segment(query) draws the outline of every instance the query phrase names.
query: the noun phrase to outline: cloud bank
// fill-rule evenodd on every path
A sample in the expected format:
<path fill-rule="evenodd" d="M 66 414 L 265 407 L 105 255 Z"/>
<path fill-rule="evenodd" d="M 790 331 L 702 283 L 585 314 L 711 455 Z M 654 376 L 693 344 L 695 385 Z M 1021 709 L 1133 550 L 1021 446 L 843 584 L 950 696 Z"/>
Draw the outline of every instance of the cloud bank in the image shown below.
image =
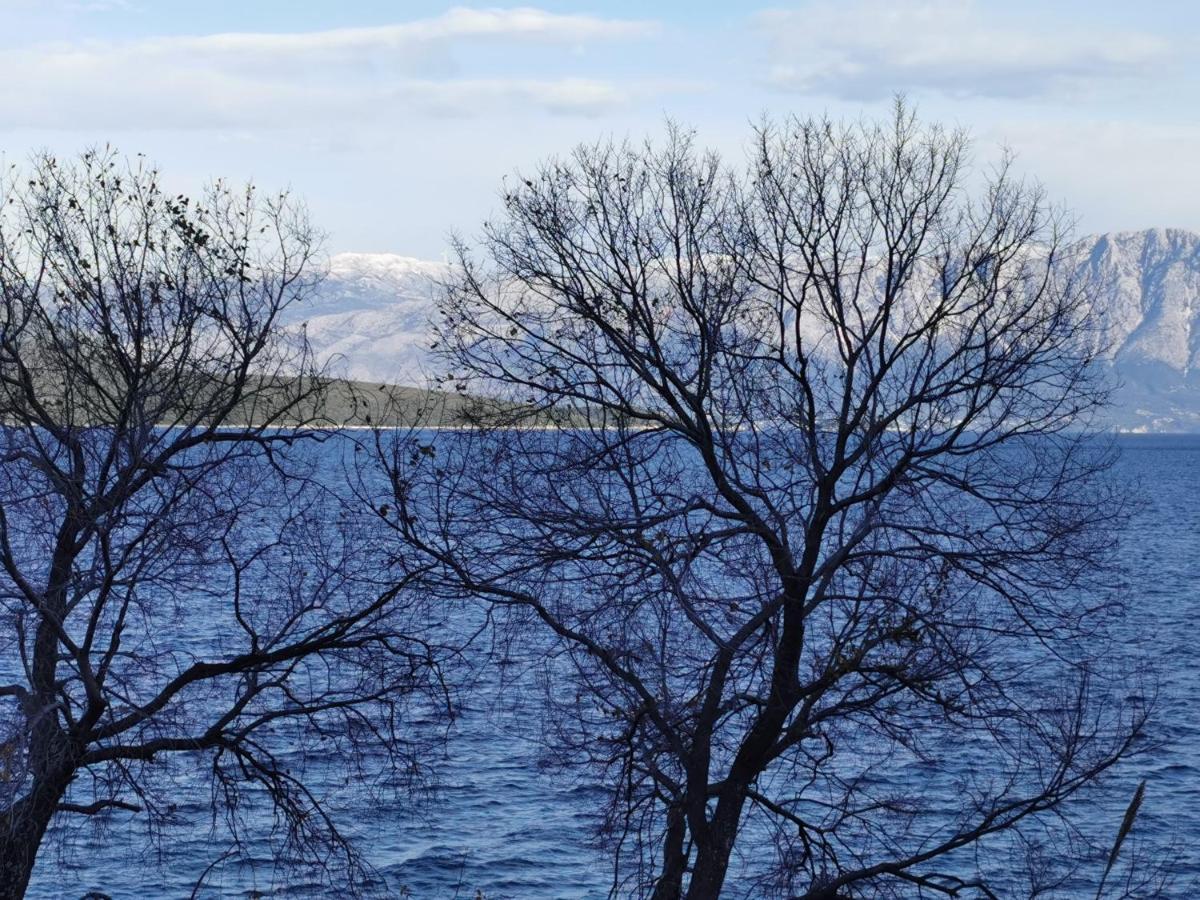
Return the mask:
<path fill-rule="evenodd" d="M 958 98 L 994 98 L 1027 99 L 1075 95 L 1116 81 L 1144 77 L 1170 61 L 1170 46 L 1166 40 L 1153 34 L 1091 28 L 1085 23 L 1073 23 L 1071 29 L 1046 28 L 1046 20 L 1024 21 L 1015 13 L 969 0 L 851 0 L 844 2 L 816 1 L 795 9 L 765 11 L 757 19 L 770 45 L 768 83 L 779 89 L 856 101 L 873 101 L 897 91 L 932 92 Z"/>
<path fill-rule="evenodd" d="M 243 33 L 154 37 L 128 41 L 76 41 L 0 51 L 0 81 L 19 88 L 0 93 L 0 119 L 8 128 L 133 128 L 288 127 L 317 119 L 333 122 L 365 119 L 411 111 L 445 115 L 470 115 L 485 111 L 532 109 L 554 114 L 593 115 L 626 104 L 648 87 L 561 73 L 518 75 L 507 71 L 535 48 L 571 52 L 592 43 L 638 41 L 655 34 L 658 25 L 649 21 L 557 14 L 533 8 L 455 9 L 434 17 L 375 27 L 340 28 L 306 33 Z M 465 74 L 457 55 L 477 56 L 503 71 Z"/>

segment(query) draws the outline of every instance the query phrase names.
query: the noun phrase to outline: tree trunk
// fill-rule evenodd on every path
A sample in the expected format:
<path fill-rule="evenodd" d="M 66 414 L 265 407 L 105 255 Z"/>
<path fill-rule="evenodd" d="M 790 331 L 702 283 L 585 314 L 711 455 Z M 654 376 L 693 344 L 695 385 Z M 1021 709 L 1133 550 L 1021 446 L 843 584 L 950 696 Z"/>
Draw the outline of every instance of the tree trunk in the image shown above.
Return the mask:
<path fill-rule="evenodd" d="M 735 841 L 742 803 L 737 802 L 730 805 L 720 804 L 709 829 L 708 840 L 698 848 L 696 860 L 686 896 L 687 900 L 718 900 L 725 880 L 731 854 Z"/>
<path fill-rule="evenodd" d="M 24 895 L 29 883 L 38 851 L 46 830 L 70 779 L 56 779 L 56 783 L 35 785 L 31 793 L 0 817 L 0 900 L 20 900 Z"/>
<path fill-rule="evenodd" d="M 59 723 L 57 714 L 56 673 L 59 657 L 58 633 L 51 623 L 64 621 L 66 613 L 66 590 L 72 574 L 74 537 L 78 530 L 69 516 L 59 529 L 46 592 L 42 599 L 43 609 L 33 646 L 32 694 L 24 699 L 22 712 L 30 723 L 28 753 L 32 782 L 29 792 L 0 816 L 0 900 L 12 900 L 24 897 L 43 836 L 75 774 L 78 749 Z"/>
<path fill-rule="evenodd" d="M 668 813 L 668 824 L 664 838 L 663 861 L 663 869 L 654 889 L 652 900 L 679 900 L 682 894 L 682 881 L 686 866 L 686 856 L 683 849 L 686 830 L 685 817 L 682 808 L 672 807 Z"/>
<path fill-rule="evenodd" d="M 41 837 L 41 834 L 33 834 L 31 830 L 19 829 L 7 831 L 0 847 L 0 900 L 20 900 L 24 895 L 29 882 Z"/>

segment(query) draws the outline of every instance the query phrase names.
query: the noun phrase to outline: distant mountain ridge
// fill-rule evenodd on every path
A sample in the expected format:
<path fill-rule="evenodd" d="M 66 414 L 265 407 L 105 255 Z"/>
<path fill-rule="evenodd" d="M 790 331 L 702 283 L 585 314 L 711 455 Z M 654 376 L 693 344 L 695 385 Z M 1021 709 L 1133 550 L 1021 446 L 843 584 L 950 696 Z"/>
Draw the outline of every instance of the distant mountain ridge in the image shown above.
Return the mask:
<path fill-rule="evenodd" d="M 1180 229 L 1151 229 L 1142 231 L 1118 232 L 1085 239 L 1076 245 L 1081 275 L 1087 276 L 1092 309 L 1107 324 L 1113 349 L 1111 361 L 1121 385 L 1112 414 L 1114 424 L 1127 430 L 1200 432 L 1200 234 Z"/>
<path fill-rule="evenodd" d="M 1171 228 L 1111 233 L 1083 238 L 1069 249 L 1080 276 L 1086 278 L 1092 312 L 1108 328 L 1112 349 L 1110 362 L 1120 383 L 1110 423 L 1121 430 L 1161 432 L 1200 432 L 1200 234 Z M 339 368 L 350 378 L 400 384 L 422 384 L 428 356 L 429 322 L 435 306 L 438 283 L 450 272 L 447 264 L 391 254 L 344 253 L 332 257 L 329 274 L 315 299 L 297 314 L 306 321 L 307 334 L 320 358 L 337 359 Z"/>
<path fill-rule="evenodd" d="M 435 306 L 437 284 L 450 270 L 446 264 L 391 254 L 341 253 L 331 258 L 329 272 L 314 298 L 292 314 L 303 319 L 311 343 L 320 360 L 335 360 L 340 375 L 355 379 L 405 385 L 422 385 L 429 342 L 429 321 Z"/>

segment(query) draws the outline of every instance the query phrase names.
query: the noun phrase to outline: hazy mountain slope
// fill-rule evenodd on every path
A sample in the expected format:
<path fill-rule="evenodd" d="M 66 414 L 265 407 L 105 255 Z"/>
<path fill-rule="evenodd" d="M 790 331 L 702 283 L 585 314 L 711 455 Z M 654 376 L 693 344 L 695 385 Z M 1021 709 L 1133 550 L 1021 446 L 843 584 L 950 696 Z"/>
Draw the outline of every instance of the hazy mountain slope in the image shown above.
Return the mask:
<path fill-rule="evenodd" d="M 1115 233 L 1087 239 L 1079 244 L 1080 274 L 1087 276 L 1092 312 L 1107 325 L 1113 348 L 1112 363 L 1122 384 L 1113 413 L 1114 422 L 1122 427 L 1161 431 L 1200 431 L 1200 234 L 1177 229 L 1154 229 L 1145 231 Z"/>
<path fill-rule="evenodd" d="M 1145 231 L 1121 232 L 1082 239 L 1072 250 L 1081 276 L 1086 276 L 1092 314 L 1107 327 L 1113 347 L 1111 362 L 1122 385 L 1111 420 L 1119 428 L 1158 431 L 1200 431 L 1200 234 L 1176 229 L 1154 229 Z M 446 264 L 387 254 L 340 254 L 332 258 L 330 273 L 314 303 L 296 314 L 307 322 L 308 336 L 322 358 L 339 358 L 342 372 L 352 378 L 400 384 L 420 384 L 428 349 L 428 323 L 434 307 L 438 281 L 448 272 Z"/>
<path fill-rule="evenodd" d="M 338 372 L 350 378 L 411 385 L 423 383 L 422 368 L 428 349 L 428 326 L 438 282 L 448 272 L 445 264 L 389 254 L 345 253 L 332 257 L 329 272 L 313 302 L 291 312 L 293 320 L 304 320 L 310 341 L 321 359 L 333 361 Z"/>

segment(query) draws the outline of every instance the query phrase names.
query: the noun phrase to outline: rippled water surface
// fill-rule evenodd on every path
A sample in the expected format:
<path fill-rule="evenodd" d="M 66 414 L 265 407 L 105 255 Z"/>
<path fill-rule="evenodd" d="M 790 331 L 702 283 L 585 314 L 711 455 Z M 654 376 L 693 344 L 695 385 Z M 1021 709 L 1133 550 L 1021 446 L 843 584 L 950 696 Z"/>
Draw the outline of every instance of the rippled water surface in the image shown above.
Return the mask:
<path fill-rule="evenodd" d="M 445 755 L 437 765 L 438 787 L 416 807 L 385 792 L 368 794 L 353 782 L 334 786 L 342 819 L 359 838 L 380 874 L 381 895 L 474 900 L 478 890 L 489 900 L 606 897 L 609 875 L 604 857 L 589 844 L 597 791 L 556 780 L 539 765 L 536 714 L 526 705 L 514 709 L 497 699 L 498 672 L 487 674 L 453 728 Z M 1122 546 L 1127 581 L 1120 586 L 1130 603 L 1129 640 L 1138 642 L 1158 665 L 1162 683 L 1156 730 L 1164 745 L 1150 757 L 1135 761 L 1112 789 L 1112 807 L 1100 811 L 1105 821 L 1119 822 L 1132 786 L 1143 776 L 1149 780 L 1146 804 L 1136 832 L 1149 846 L 1170 849 L 1181 885 L 1200 875 L 1200 781 L 1198 777 L 1200 722 L 1200 636 L 1195 625 L 1200 617 L 1200 437 L 1132 437 L 1123 439 L 1119 475 L 1134 480 L 1144 504 Z M 31 898 L 79 897 L 94 889 L 116 898 L 187 897 L 200 874 L 225 848 L 213 840 L 203 794 L 179 797 L 180 824 L 151 840 L 133 819 L 112 818 L 104 833 L 83 832 L 60 850 L 47 850 L 38 863 Z M 280 878 L 264 850 L 253 864 L 215 863 L 197 896 L 312 896 L 314 885 Z M 325 763 L 318 755 L 296 762 L 322 773 Z M 521 678 L 510 666 L 504 677 Z"/>

